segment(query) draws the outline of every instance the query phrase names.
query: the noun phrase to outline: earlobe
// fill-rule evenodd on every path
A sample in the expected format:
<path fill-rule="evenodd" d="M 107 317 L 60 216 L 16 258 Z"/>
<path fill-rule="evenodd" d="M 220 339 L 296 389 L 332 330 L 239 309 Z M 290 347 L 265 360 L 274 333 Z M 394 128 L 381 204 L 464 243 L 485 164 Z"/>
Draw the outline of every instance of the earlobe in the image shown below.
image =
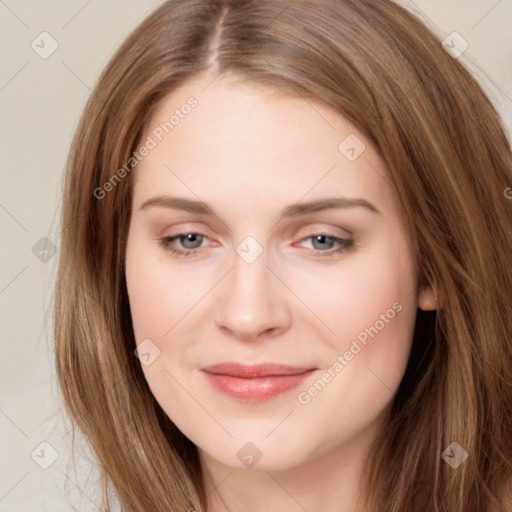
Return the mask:
<path fill-rule="evenodd" d="M 428 287 L 423 288 L 420 292 L 418 299 L 418 307 L 425 311 L 431 311 L 435 310 L 439 308 L 438 299 L 434 290 L 432 287 L 428 286 Z"/>

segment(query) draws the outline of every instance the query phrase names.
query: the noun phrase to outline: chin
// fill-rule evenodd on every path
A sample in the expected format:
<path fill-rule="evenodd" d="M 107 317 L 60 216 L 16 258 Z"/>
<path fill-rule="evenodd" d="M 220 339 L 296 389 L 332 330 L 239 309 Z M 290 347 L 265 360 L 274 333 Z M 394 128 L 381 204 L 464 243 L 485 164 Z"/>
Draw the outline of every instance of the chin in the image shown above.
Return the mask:
<path fill-rule="evenodd" d="M 221 447 L 216 443 L 213 451 L 200 449 L 209 457 L 214 459 L 224 465 L 236 470 L 261 471 L 284 471 L 299 466 L 308 460 L 308 452 L 304 446 L 298 446 L 292 441 L 289 445 L 284 445 L 282 440 L 277 439 L 273 441 L 269 440 L 265 441 L 245 441 L 243 442 L 233 441 Z"/>

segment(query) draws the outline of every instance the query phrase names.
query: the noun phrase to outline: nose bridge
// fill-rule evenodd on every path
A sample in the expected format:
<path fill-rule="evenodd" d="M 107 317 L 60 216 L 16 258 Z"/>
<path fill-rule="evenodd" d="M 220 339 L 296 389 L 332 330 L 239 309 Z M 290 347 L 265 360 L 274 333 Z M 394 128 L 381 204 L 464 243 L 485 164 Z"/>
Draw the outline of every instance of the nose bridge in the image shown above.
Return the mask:
<path fill-rule="evenodd" d="M 289 320 L 289 315 L 283 291 L 279 289 L 279 284 L 268 267 L 270 263 L 270 256 L 254 238 L 248 237 L 236 247 L 236 252 L 233 256 L 232 269 L 227 278 L 222 291 L 222 296 L 217 304 L 217 323 L 219 327 L 226 328 L 236 336 L 242 338 L 253 338 L 266 331 L 278 331 L 284 328 Z"/>

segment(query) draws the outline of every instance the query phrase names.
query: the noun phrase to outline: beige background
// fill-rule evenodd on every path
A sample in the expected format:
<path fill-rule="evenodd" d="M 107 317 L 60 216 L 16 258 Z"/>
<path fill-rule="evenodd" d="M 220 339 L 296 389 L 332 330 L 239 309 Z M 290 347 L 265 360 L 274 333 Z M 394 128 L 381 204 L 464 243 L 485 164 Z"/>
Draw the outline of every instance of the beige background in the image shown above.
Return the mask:
<path fill-rule="evenodd" d="M 47 263 L 41 261 L 43 247 L 37 245 L 46 236 L 58 247 L 57 228 L 60 188 L 67 151 L 83 105 L 97 77 L 118 44 L 147 13 L 160 4 L 161 0 L 50 0 L 44 1 L 0 0 L 0 113 L 1 176 L 0 197 L 1 260 L 0 275 L 0 339 L 2 356 L 0 360 L 0 453 L 2 462 L 0 472 L 0 512 L 53 511 L 78 510 L 82 512 L 99 510 L 95 466 L 82 454 L 77 458 L 78 474 L 70 464 L 70 422 L 61 415 L 52 354 L 51 299 L 56 260 L 50 251 L 46 253 Z M 460 59 L 472 69 L 496 104 L 510 133 L 512 129 L 512 0 L 418 0 L 402 2 L 419 14 L 442 40 L 456 30 L 470 45 Z M 48 32 L 59 47 L 45 60 L 31 47 L 32 41 L 40 53 L 50 49 L 52 40 L 41 32 Z"/>

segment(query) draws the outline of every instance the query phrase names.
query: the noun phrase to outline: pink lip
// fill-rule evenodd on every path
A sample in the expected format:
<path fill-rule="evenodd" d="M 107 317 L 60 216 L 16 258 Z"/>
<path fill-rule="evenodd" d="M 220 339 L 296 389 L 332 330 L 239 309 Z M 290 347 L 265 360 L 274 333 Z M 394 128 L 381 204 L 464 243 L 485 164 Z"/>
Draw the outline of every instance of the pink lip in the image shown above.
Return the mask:
<path fill-rule="evenodd" d="M 313 372 L 315 368 L 297 367 L 268 363 L 250 366 L 237 363 L 223 363 L 202 368 L 212 385 L 217 389 L 231 396 L 250 402 L 259 402 L 270 398 L 297 386 Z"/>

